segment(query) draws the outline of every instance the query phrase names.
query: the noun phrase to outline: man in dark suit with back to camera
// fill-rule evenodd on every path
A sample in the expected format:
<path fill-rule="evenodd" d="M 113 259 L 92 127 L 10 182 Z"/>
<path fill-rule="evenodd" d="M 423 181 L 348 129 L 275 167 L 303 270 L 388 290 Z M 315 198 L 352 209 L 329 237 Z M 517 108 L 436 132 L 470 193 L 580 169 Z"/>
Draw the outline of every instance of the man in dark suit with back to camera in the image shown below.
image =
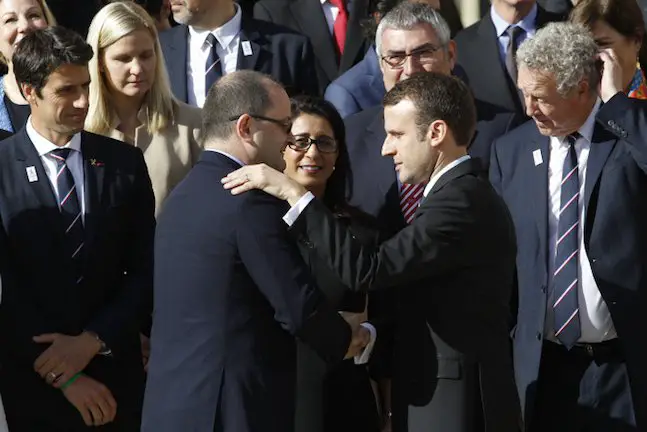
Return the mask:
<path fill-rule="evenodd" d="M 203 106 L 209 88 L 221 77 L 238 70 L 253 70 L 270 75 L 284 86 L 290 96 L 301 94 L 318 94 L 313 50 L 308 38 L 286 27 L 252 18 L 243 14 L 240 6 L 232 0 L 171 0 L 171 10 L 175 21 L 182 24 L 159 34 L 159 36 L 174 95 L 180 100 L 199 107 Z"/>
<path fill-rule="evenodd" d="M 624 93 L 621 67 L 610 48 L 601 52 L 588 31 L 578 25 L 561 23 L 548 25 L 520 47 L 517 56 L 519 68 L 519 86 L 525 96 L 527 113 L 533 119 L 496 142 L 493 147 L 490 174 L 491 182 L 507 203 L 515 224 L 518 244 L 517 275 L 519 306 L 514 338 L 514 355 L 516 380 L 528 430 L 532 432 L 558 431 L 617 432 L 644 431 L 647 427 L 647 338 L 646 327 L 647 257 L 645 253 L 647 208 L 644 198 L 647 192 L 647 102 L 628 99 Z M 598 58 L 603 61 L 603 75 L 600 81 Z"/>
<path fill-rule="evenodd" d="M 426 183 L 422 205 L 416 210 L 413 222 L 377 247 L 365 246 L 318 200 L 301 186 L 284 175 L 263 165 L 242 168 L 225 179 L 225 186 L 236 194 L 257 186 L 288 201 L 292 207 L 284 217 L 295 235 L 304 237 L 347 286 L 355 290 L 392 288 L 408 315 L 397 326 L 407 325 L 396 340 L 393 380 L 393 427 L 395 431 L 423 432 L 433 430 L 448 432 L 470 432 L 483 429 L 500 432 L 518 432 L 520 428 L 520 410 L 514 382 L 509 338 L 510 298 L 514 281 L 516 246 L 512 221 L 504 203 L 481 173 L 479 161 L 469 156 L 466 149 L 475 129 L 475 109 L 470 90 L 457 78 L 435 73 L 421 73 L 395 85 L 384 98 L 386 137 L 381 154 L 393 158 L 401 182 L 407 184 Z"/>
<path fill-rule="evenodd" d="M 282 151 L 291 136 L 290 101 L 284 89 L 269 77 L 252 71 L 240 71 L 225 77 L 211 88 L 203 112 L 203 137 L 205 149 L 197 165 L 171 194 L 159 219 L 155 248 L 155 299 L 151 353 L 144 408 L 142 432 L 176 432 L 181 430 L 255 432 L 289 432 L 294 430 L 296 352 L 295 337 L 302 340 L 327 361 L 335 362 L 369 343 L 370 336 L 365 328 L 353 329 L 328 305 L 314 283 L 294 241 L 289 236 L 281 217 L 287 209 L 284 203 L 260 191 L 236 198 L 221 188 L 220 180 L 245 164 L 263 162 L 282 170 L 284 166 Z"/>
<path fill-rule="evenodd" d="M 9 260 L 2 267 L 3 298 L 0 310 L 0 387 L 6 410 L 9 429 L 13 432 L 78 432 L 92 430 L 134 432 L 139 430 L 145 378 L 140 348 L 139 330 L 142 322 L 150 314 L 153 268 L 154 196 L 141 150 L 115 140 L 82 131 L 88 107 L 89 61 L 93 55 L 91 47 L 77 34 L 62 27 L 53 27 L 26 34 L 18 45 L 12 59 L 17 81 L 31 109 L 31 116 L 24 128 L 0 143 L 0 256 Z"/>

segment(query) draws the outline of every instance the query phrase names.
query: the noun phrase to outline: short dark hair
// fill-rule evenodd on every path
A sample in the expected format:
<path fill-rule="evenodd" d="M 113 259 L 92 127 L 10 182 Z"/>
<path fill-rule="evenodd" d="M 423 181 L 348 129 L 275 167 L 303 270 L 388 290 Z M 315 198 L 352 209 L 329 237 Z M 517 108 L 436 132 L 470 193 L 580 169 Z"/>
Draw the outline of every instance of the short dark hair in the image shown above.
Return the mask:
<path fill-rule="evenodd" d="M 329 208 L 335 210 L 346 206 L 347 183 L 350 179 L 350 165 L 345 134 L 345 126 L 341 116 L 335 107 L 331 103 L 320 97 L 308 96 L 299 96 L 292 99 L 292 116 L 293 120 L 303 114 L 319 117 L 325 120 L 330 124 L 334 138 L 338 147 L 338 154 L 335 166 L 335 170 L 327 181 L 325 193 L 323 201 Z"/>
<path fill-rule="evenodd" d="M 383 106 L 393 106 L 406 99 L 412 101 L 416 109 L 416 122 L 418 129 L 418 134 L 420 138 L 426 133 L 430 124 L 436 120 L 441 120 L 447 123 L 458 146 L 468 146 L 473 136 L 476 124 L 476 110 L 472 94 L 467 85 L 457 78 L 434 72 L 420 72 L 405 80 L 398 83 L 384 96 Z"/>
<path fill-rule="evenodd" d="M 12 58 L 14 72 L 18 85 L 25 84 L 32 86 L 35 90 L 37 96 L 41 98 L 41 91 L 46 84 L 50 74 L 62 66 L 71 64 L 82 66 L 87 66 L 93 55 L 93 51 L 90 45 L 77 33 L 61 26 L 55 26 L 34 31 L 27 34 L 18 44 Z"/>
<path fill-rule="evenodd" d="M 273 106 L 270 96 L 270 91 L 273 86 L 283 87 L 270 76 L 251 70 L 240 70 L 227 75 L 216 82 L 209 90 L 203 107 L 202 124 L 202 139 L 204 143 L 213 138 L 222 139 L 230 137 L 234 130 L 234 124 L 232 119 L 246 113 L 251 114 L 262 115 Z"/>

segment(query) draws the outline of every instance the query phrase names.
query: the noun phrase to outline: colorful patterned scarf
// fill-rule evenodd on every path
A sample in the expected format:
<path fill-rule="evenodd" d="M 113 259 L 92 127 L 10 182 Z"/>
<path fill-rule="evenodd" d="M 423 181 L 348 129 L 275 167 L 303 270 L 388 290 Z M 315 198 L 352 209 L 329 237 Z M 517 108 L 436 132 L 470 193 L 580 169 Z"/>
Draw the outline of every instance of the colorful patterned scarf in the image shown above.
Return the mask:
<path fill-rule="evenodd" d="M 647 99 L 647 83 L 639 63 L 637 65 L 636 71 L 632 80 L 629 87 L 628 96 L 631 98 L 639 99 L 643 100 Z"/>

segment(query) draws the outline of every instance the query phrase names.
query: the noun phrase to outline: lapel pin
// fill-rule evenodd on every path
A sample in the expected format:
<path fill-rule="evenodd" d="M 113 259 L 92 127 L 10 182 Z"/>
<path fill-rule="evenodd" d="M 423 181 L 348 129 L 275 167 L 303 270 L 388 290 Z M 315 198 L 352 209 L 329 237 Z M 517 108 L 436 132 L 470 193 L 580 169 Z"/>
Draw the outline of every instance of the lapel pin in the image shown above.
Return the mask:
<path fill-rule="evenodd" d="M 90 159 L 91 166 L 96 167 L 101 167 L 105 165 L 103 163 L 96 160 L 97 159 L 91 158 L 93 159 Z"/>
<path fill-rule="evenodd" d="M 535 166 L 537 166 L 543 163 L 543 161 L 542 154 L 540 149 L 537 149 L 533 151 L 533 157 Z"/>
<path fill-rule="evenodd" d="M 38 178 L 36 170 L 34 166 L 30 166 L 26 167 L 26 172 L 28 180 L 30 183 L 37 182 L 38 180 Z"/>
<path fill-rule="evenodd" d="M 251 43 L 248 41 L 243 41 L 242 44 L 242 50 L 244 55 L 247 56 L 251 56 L 252 54 L 252 50 Z"/>

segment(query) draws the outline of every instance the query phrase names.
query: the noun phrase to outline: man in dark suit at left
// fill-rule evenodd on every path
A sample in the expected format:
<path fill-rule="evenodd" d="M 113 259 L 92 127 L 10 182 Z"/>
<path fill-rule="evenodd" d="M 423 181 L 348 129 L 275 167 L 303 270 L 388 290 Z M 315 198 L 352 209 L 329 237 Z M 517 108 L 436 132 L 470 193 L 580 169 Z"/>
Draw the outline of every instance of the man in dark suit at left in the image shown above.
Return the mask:
<path fill-rule="evenodd" d="M 252 18 L 243 14 L 240 6 L 232 0 L 175 0 L 171 2 L 172 19 L 181 24 L 159 35 L 174 95 L 181 100 L 195 106 L 202 107 L 209 89 L 219 78 L 237 70 L 254 70 L 271 76 L 285 87 L 290 96 L 301 94 L 318 94 L 313 50 L 308 38 L 286 27 Z"/>
<path fill-rule="evenodd" d="M 154 229 L 154 196 L 141 151 L 124 143 L 82 131 L 88 107 L 89 74 L 87 65 L 93 54 L 90 46 L 77 34 L 62 27 L 53 27 L 25 35 L 14 53 L 13 64 L 18 84 L 30 106 L 32 114 L 25 127 L 0 145 L 0 255 L 9 259 L 2 267 L 3 298 L 0 313 L 0 391 L 3 396 L 11 432 L 139 431 L 145 377 L 140 350 L 139 329 L 149 310 L 152 285 L 152 248 Z"/>

